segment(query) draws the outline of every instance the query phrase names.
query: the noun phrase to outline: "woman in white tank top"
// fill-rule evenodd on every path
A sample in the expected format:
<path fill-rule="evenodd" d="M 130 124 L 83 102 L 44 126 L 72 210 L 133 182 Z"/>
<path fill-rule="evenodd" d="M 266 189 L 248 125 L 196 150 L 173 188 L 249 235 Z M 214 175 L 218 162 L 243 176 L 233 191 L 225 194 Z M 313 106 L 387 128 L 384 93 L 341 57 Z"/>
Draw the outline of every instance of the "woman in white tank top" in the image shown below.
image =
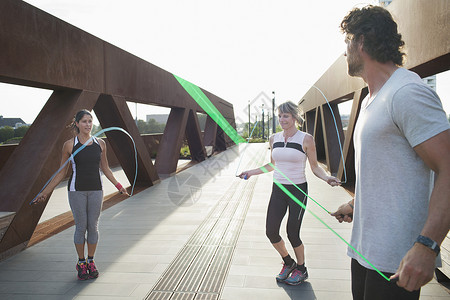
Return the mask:
<path fill-rule="evenodd" d="M 278 109 L 279 122 L 283 130 L 271 136 L 269 140 L 271 152 L 271 162 L 277 169 L 274 173 L 274 180 L 280 183 L 305 205 L 307 201 L 307 184 L 305 174 L 306 161 L 308 158 L 311 169 L 316 176 L 332 186 L 337 186 L 341 182 L 335 177 L 329 176 L 325 170 L 321 168 L 317 161 L 315 142 L 312 136 L 297 129 L 297 125 L 301 120 L 297 105 L 289 101 L 280 105 Z M 276 278 L 280 282 L 292 285 L 297 285 L 303 282 L 309 276 L 305 267 L 304 246 L 300 238 L 300 228 L 304 212 L 303 208 L 289 197 L 274 183 L 267 213 L 266 224 L 266 234 L 272 244 L 284 261 L 283 268 Z M 281 222 L 289 208 L 287 231 L 288 238 L 294 250 L 297 262 L 291 258 L 279 233 Z M 242 172 L 239 177 L 247 179 L 254 175 L 263 174 L 263 168 L 269 171 L 275 170 L 269 163 L 262 167 Z M 298 190 L 296 186 L 303 190 L 305 194 Z"/>

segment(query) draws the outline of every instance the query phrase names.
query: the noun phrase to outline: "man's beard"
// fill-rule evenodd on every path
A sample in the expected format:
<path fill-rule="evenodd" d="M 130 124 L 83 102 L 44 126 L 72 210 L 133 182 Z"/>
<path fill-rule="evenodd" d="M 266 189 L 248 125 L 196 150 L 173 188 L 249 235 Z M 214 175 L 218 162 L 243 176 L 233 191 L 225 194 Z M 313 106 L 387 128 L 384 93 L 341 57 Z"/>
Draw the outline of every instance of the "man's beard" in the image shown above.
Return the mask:
<path fill-rule="evenodd" d="M 348 74 L 353 77 L 360 77 L 362 73 L 363 67 L 362 63 L 357 65 L 352 65 L 354 66 L 349 65 L 348 68 Z"/>
<path fill-rule="evenodd" d="M 363 60 L 362 59 L 358 52 L 354 49 L 350 49 L 349 53 L 347 54 L 348 74 L 351 76 L 356 77 L 360 77 L 364 68 Z"/>

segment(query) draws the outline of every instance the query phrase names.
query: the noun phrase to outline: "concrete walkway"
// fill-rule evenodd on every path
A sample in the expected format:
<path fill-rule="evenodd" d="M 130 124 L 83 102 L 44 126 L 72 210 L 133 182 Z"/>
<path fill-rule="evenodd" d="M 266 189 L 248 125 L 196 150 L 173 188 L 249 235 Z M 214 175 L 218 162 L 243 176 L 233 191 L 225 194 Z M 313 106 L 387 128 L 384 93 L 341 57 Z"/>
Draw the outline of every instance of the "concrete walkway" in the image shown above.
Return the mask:
<path fill-rule="evenodd" d="M 237 146 L 190 168 L 104 211 L 100 219 L 100 239 L 95 259 L 100 272 L 98 279 L 81 282 L 76 279 L 75 263 L 77 258 L 73 244 L 73 227 L 58 234 L 0 263 L 0 299 L 194 299 L 222 299 L 226 300 L 255 299 L 351 299 L 349 259 L 346 255 L 346 245 L 310 213 L 306 213 L 301 232 L 302 239 L 305 243 L 306 261 L 310 278 L 300 286 L 292 287 L 276 283 L 275 276 L 281 269 L 281 260 L 265 236 L 265 215 L 272 184 L 272 174 L 264 174 L 244 181 L 235 177 L 236 171 L 255 167 L 268 160 L 268 145 L 252 144 Z M 220 286 L 220 293 L 200 293 L 171 294 L 165 298 L 151 298 L 151 292 L 160 284 L 176 261 L 180 261 L 180 254 L 204 226 L 206 220 L 214 216 L 219 204 L 227 200 L 223 213 L 235 202 L 228 194 L 233 190 L 237 191 L 233 197 L 242 192 L 242 199 L 250 199 L 247 206 L 236 205 L 235 215 L 240 211 L 243 215 L 242 224 L 237 231 L 229 262 L 222 266 L 224 276 Z M 332 188 L 312 175 L 307 167 L 310 196 L 329 210 L 333 210 L 343 202 L 350 200 L 348 193 L 340 187 Z M 349 240 L 351 224 L 339 224 L 310 199 L 307 207 L 345 239 Z M 434 280 L 422 289 L 422 299 L 450 299 L 450 294 Z M 214 228 L 207 233 L 213 239 L 216 232 Z M 226 220 L 239 220 L 234 214 Z M 286 240 L 285 233 L 282 229 L 282 236 Z M 229 226 L 224 235 L 230 233 Z"/>

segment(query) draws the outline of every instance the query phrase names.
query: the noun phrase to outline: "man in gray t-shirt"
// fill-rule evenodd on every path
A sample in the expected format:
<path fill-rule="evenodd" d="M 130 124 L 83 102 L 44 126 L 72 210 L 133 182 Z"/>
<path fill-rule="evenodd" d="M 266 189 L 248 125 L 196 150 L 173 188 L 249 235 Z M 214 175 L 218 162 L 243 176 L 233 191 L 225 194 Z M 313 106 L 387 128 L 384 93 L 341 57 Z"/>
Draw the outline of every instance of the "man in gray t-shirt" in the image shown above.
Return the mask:
<path fill-rule="evenodd" d="M 350 247 L 347 254 L 352 258 L 352 291 L 354 299 L 419 299 L 420 288 L 432 278 L 439 246 L 448 232 L 450 223 L 450 127 L 438 96 L 422 82 L 417 74 L 401 68 L 403 55 L 399 50 L 404 44 L 397 32 L 397 27 L 388 11 L 380 7 L 367 6 L 361 9 L 354 9 L 342 20 L 341 29 L 346 34 L 348 71 L 351 76 L 362 77 L 368 86 L 369 94 L 362 104 L 354 135 L 356 184 L 354 200 L 341 206 L 333 215 L 340 221 L 352 222 L 352 212 L 354 224 L 350 244 L 380 271 L 398 281 L 397 285 L 386 280 L 374 271 L 372 266 Z M 438 177 L 433 188 L 431 169 L 437 173 Z"/>

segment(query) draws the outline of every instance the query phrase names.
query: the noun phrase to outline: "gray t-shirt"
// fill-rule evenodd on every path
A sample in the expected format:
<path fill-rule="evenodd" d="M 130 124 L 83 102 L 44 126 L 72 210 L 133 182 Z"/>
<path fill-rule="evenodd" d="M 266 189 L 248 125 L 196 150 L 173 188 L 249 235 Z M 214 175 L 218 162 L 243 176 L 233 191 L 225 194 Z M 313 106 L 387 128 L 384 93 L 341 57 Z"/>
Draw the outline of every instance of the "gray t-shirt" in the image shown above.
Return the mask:
<path fill-rule="evenodd" d="M 423 83 L 418 75 L 400 67 L 391 76 L 372 101 L 367 98 L 363 101 L 355 129 L 354 137 L 356 182 L 355 193 L 354 224 L 350 243 L 378 269 L 384 272 L 395 273 L 403 257 L 412 246 L 423 227 L 427 217 L 431 186 L 431 171 L 412 148 L 450 128 L 447 118 L 439 98 L 435 92 Z M 349 247 L 348 255 L 367 268 L 374 269 Z"/>

